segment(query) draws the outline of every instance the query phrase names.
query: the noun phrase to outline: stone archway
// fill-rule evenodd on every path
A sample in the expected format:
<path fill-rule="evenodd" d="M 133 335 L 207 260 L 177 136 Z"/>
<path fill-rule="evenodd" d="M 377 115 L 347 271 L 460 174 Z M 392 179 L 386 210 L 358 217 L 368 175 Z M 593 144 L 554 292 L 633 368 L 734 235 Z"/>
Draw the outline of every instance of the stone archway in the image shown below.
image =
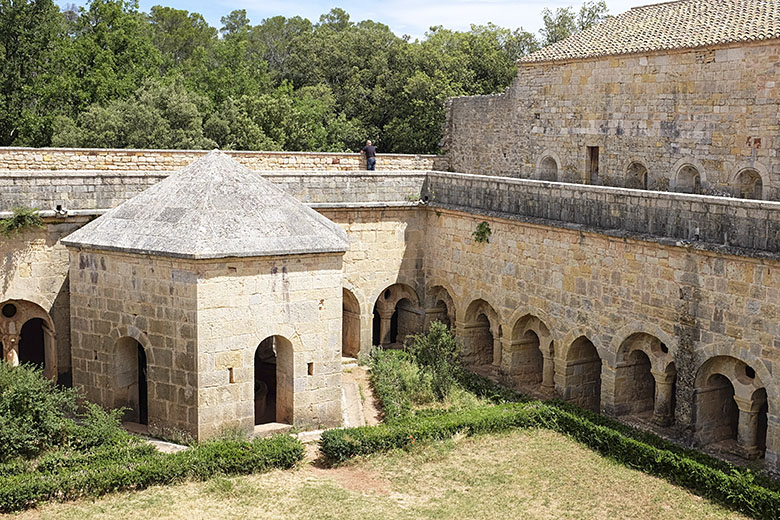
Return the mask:
<path fill-rule="evenodd" d="M 744 168 L 738 172 L 734 179 L 734 189 L 737 196 L 744 199 L 755 199 L 759 200 L 763 199 L 763 187 L 764 183 L 760 174 L 755 168 Z"/>
<path fill-rule="evenodd" d="M 452 329 L 455 323 L 456 310 L 454 302 L 448 290 L 441 286 L 434 286 L 431 290 L 428 297 L 429 304 L 425 311 L 425 330 L 429 328 L 431 322 L 438 321 L 444 324 L 449 328 Z"/>
<path fill-rule="evenodd" d="M 756 374 L 754 369 L 739 359 L 729 356 L 717 356 L 707 360 L 699 369 L 696 376 L 694 388 L 694 401 L 695 439 L 702 446 L 737 454 L 748 459 L 758 458 L 764 455 L 766 446 L 768 403 L 766 388 Z"/>
<path fill-rule="evenodd" d="M 553 351 L 554 347 L 552 336 L 546 324 L 537 317 L 529 314 L 521 317 L 515 322 L 508 343 L 504 345 L 502 364 L 502 372 L 509 377 L 517 388 L 533 393 L 551 393 L 554 388 L 554 364 Z"/>
<path fill-rule="evenodd" d="M 55 334 L 55 330 L 52 318 L 44 309 L 35 303 L 25 300 L 8 300 L 0 304 L 0 343 L 3 347 L 3 359 L 13 366 L 26 362 L 33 364 L 41 368 L 46 376 L 55 380 L 58 372 Z"/>
<path fill-rule="evenodd" d="M 608 412 L 618 415 L 631 415 L 644 419 L 651 420 L 658 425 L 667 426 L 674 421 L 674 401 L 676 377 L 676 371 L 672 355 L 667 346 L 656 337 L 648 333 L 640 332 L 629 335 L 620 345 L 617 352 L 614 373 L 614 386 L 605 408 Z"/>
<path fill-rule="evenodd" d="M 702 186 L 701 175 L 698 169 L 694 166 L 690 164 L 682 165 L 677 172 L 674 191 L 681 193 L 700 194 L 702 190 Z"/>
<path fill-rule="evenodd" d="M 594 344 L 585 336 L 580 336 L 571 343 L 563 357 L 563 363 L 562 386 L 561 391 L 563 399 L 574 403 L 585 408 L 595 411 L 600 411 L 601 399 L 601 369 L 602 361 Z"/>
<path fill-rule="evenodd" d="M 121 407 L 126 408 L 123 421 L 148 425 L 149 406 L 148 397 L 148 367 L 146 350 L 142 344 L 134 338 L 126 336 L 116 340 L 114 351 L 114 407 Z"/>
<path fill-rule="evenodd" d="M 343 287 L 342 328 L 342 356 L 349 357 L 357 357 L 360 350 L 360 309 L 358 300 L 352 292 Z"/>
<path fill-rule="evenodd" d="M 648 170 L 646 166 L 640 162 L 636 161 L 632 161 L 628 166 L 626 170 L 625 185 L 626 188 L 637 189 L 641 189 L 645 190 L 648 189 Z"/>
<path fill-rule="evenodd" d="M 415 292 L 412 288 L 404 284 L 395 284 L 386 288 L 378 297 L 374 306 L 373 345 L 390 346 L 402 343 L 408 335 L 417 333 L 422 331 L 425 312 L 419 307 L 419 301 Z"/>
<path fill-rule="evenodd" d="M 500 366 L 502 354 L 501 339 L 501 328 L 498 315 L 491 305 L 484 300 L 479 299 L 472 302 L 467 308 L 465 315 L 465 322 L 457 327 L 462 336 L 464 343 L 463 363 L 469 369 L 485 375 L 496 375 L 495 372 Z"/>
<path fill-rule="evenodd" d="M 293 397 L 294 389 L 293 366 L 293 348 L 291 342 L 282 336 L 269 336 L 260 342 L 254 353 L 254 409 L 255 425 L 274 423 L 293 424 Z"/>
<path fill-rule="evenodd" d="M 558 179 L 559 166 L 555 159 L 550 156 L 546 156 L 539 162 L 538 173 L 539 180 L 550 181 L 557 181 Z"/>

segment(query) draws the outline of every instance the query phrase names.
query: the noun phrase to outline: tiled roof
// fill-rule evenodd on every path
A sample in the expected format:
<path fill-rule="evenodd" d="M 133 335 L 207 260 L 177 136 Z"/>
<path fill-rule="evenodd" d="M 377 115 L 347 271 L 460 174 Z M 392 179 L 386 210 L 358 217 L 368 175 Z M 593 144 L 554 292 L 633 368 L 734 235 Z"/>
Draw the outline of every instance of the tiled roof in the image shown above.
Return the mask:
<path fill-rule="evenodd" d="M 780 0 L 681 0 L 634 8 L 520 59 L 519 63 L 532 63 L 570 60 L 594 57 L 702 47 L 728 43 L 764 40 L 780 38 Z"/>
<path fill-rule="evenodd" d="M 348 246 L 346 234 L 342 228 L 297 200 L 270 182 L 219 151 L 213 151 L 67 236 L 62 242 L 66 246 L 194 259 L 267 256 L 320 253 L 345 252 Z"/>

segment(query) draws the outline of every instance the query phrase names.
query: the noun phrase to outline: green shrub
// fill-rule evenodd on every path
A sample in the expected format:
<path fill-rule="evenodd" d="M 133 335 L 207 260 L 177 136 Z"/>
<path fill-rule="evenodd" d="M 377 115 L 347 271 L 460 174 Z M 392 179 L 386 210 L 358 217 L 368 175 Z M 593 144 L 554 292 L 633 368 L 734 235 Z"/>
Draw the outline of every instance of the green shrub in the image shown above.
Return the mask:
<path fill-rule="evenodd" d="M 425 373 L 430 374 L 432 389 L 437 398 L 442 399 L 448 396 L 452 387 L 456 383 L 455 372 L 460 365 L 461 347 L 447 326 L 438 321 L 433 321 L 427 333 L 414 335 L 409 351 Z"/>
<path fill-rule="evenodd" d="M 422 373 L 412 359 L 410 355 L 403 351 L 376 349 L 372 355 L 370 376 L 373 389 L 382 403 L 386 421 L 393 421 L 405 416 L 411 412 L 413 405 L 420 405 L 432 403 L 435 399 L 431 387 L 431 377 Z"/>
<path fill-rule="evenodd" d="M 65 444 L 76 426 L 72 419 L 78 409 L 76 392 L 58 387 L 38 370 L 30 366 L 12 367 L 4 361 L 0 361 L 0 462 L 20 457 L 34 457 L 46 449 Z"/>
<path fill-rule="evenodd" d="M 43 228 L 43 222 L 36 209 L 20 207 L 14 207 L 12 211 L 12 216 L 7 218 L 0 219 L 0 232 L 8 238 L 13 234 L 18 233 L 25 228 Z"/>
<path fill-rule="evenodd" d="M 175 454 L 162 454 L 155 450 L 137 449 L 132 457 L 123 451 L 103 452 L 101 457 L 92 457 L 87 464 L 71 466 L 49 466 L 47 471 L 17 473 L 7 477 L 0 477 L 0 512 L 10 512 L 28 508 L 47 500 L 69 500 L 87 496 L 97 496 L 124 489 L 142 489 L 153 485 L 174 483 L 189 479 L 204 480 L 216 475 L 232 475 L 262 472 L 275 468 L 284 469 L 291 468 L 303 458 L 304 448 L 300 441 L 287 435 L 282 435 L 267 439 L 258 439 L 251 441 L 220 440 L 208 442 Z"/>

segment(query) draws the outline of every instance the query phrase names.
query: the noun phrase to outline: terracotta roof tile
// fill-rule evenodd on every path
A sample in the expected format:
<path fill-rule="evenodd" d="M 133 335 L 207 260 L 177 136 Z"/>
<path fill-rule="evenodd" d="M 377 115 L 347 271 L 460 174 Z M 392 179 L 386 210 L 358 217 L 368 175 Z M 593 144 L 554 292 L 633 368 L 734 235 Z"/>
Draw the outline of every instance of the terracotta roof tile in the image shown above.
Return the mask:
<path fill-rule="evenodd" d="M 634 8 L 520 59 L 518 63 L 536 63 L 676 49 L 695 48 L 730 43 L 773 39 L 780 38 L 780 0 L 681 0 Z"/>

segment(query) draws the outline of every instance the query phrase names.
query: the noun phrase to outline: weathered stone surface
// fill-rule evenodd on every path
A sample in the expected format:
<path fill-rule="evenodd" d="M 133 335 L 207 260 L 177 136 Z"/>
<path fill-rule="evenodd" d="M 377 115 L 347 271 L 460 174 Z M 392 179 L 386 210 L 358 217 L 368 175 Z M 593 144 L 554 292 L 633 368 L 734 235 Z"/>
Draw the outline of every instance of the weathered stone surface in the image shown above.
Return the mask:
<path fill-rule="evenodd" d="M 342 252 L 346 250 L 346 236 L 343 230 L 277 187 L 219 151 L 213 151 L 130 200 L 120 205 L 67 237 L 63 242 L 67 246 L 195 259 L 235 257 L 251 257 L 293 254 Z"/>

